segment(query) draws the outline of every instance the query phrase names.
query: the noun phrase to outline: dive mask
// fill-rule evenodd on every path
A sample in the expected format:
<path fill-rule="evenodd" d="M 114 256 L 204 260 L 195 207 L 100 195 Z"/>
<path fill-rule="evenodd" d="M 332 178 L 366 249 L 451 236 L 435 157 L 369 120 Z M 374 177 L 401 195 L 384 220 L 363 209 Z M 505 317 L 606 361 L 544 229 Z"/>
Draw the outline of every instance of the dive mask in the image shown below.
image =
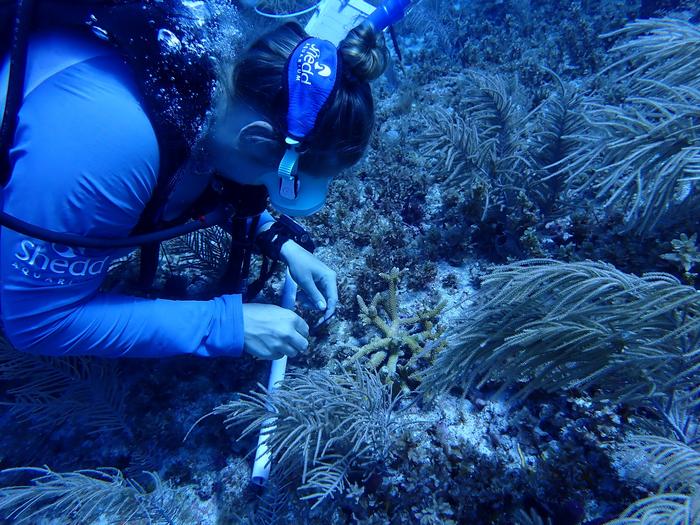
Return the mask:
<path fill-rule="evenodd" d="M 303 40 L 292 52 L 286 66 L 286 88 L 288 99 L 286 149 L 276 172 L 265 173 L 263 181 L 267 188 L 272 206 L 279 211 L 291 216 L 309 215 L 321 208 L 325 200 L 331 177 L 311 174 L 298 169 L 301 144 L 314 128 L 319 115 L 326 106 L 337 86 L 340 64 L 337 48 L 329 41 L 312 37 Z"/>
<path fill-rule="evenodd" d="M 278 168 L 277 172 L 269 171 L 262 176 L 262 181 L 267 188 L 271 205 L 281 213 L 291 216 L 304 216 L 312 214 L 319 210 L 324 204 L 332 176 L 316 175 L 298 170 L 299 155 L 296 149 L 298 142 L 288 137 L 286 140 L 287 148 Z"/>

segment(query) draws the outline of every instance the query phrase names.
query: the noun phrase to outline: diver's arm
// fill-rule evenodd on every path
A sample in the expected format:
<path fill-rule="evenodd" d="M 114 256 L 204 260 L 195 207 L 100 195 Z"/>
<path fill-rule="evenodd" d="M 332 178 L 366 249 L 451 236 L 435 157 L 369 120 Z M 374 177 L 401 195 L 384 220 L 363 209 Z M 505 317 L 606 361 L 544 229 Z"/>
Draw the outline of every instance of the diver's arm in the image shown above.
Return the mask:
<path fill-rule="evenodd" d="M 204 356 L 239 356 L 243 348 L 243 321 L 240 295 L 228 295 L 208 301 L 188 301 L 152 300 L 117 295 L 97 294 L 90 299 L 73 306 L 47 312 L 54 322 L 40 321 L 34 325 L 26 316 L 11 323 L 5 322 L 8 340 L 19 350 L 46 355 L 94 355 L 106 357 L 163 357 L 186 354 Z"/>

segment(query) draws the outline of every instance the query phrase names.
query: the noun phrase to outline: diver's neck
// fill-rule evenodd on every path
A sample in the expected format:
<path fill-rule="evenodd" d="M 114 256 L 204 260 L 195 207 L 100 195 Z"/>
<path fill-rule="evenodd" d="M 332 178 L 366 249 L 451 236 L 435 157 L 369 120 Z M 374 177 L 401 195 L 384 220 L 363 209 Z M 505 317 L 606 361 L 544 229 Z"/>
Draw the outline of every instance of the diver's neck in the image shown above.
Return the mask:
<path fill-rule="evenodd" d="M 231 121 L 229 104 L 224 97 L 219 97 L 215 104 L 201 136 L 192 149 L 188 160 L 179 173 L 177 184 L 169 197 L 163 213 L 163 219 L 167 221 L 174 220 L 186 213 L 199 196 L 205 191 L 212 178 L 213 173 L 217 172 L 227 178 L 227 171 L 235 167 L 235 162 L 231 162 L 235 155 L 235 149 L 229 134 L 225 132 Z"/>
<path fill-rule="evenodd" d="M 202 153 L 205 157 L 212 170 L 221 174 L 226 178 L 233 178 L 233 174 L 228 172 L 236 167 L 234 160 L 237 154 L 235 143 L 231 130 L 235 128 L 236 116 L 229 97 L 220 97 L 215 106 L 211 120 L 203 138 L 201 147 Z"/>

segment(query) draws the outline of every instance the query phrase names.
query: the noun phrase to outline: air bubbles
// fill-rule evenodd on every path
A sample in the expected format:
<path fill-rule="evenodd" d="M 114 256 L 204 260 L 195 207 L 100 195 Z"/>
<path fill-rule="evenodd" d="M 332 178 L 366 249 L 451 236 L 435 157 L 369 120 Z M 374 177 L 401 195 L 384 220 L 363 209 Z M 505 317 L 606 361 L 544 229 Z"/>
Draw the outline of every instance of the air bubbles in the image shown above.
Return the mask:
<path fill-rule="evenodd" d="M 196 27 L 202 27 L 206 24 L 210 17 L 210 13 L 208 8 L 204 1 L 200 0 L 182 0 L 182 5 L 189 10 Z"/>
<path fill-rule="evenodd" d="M 108 32 L 104 29 L 96 25 L 97 23 L 97 19 L 95 15 L 91 14 L 86 22 L 86 23 L 91 29 L 94 34 L 100 39 L 106 41 L 110 41 L 110 36 Z"/>
<path fill-rule="evenodd" d="M 169 53 L 176 53 L 180 51 L 182 47 L 182 43 L 175 34 L 171 31 L 162 27 L 158 32 L 158 40 L 160 43 L 163 50 Z"/>
<path fill-rule="evenodd" d="M 96 26 L 92 26 L 91 30 L 98 38 L 105 41 L 109 41 L 110 37 L 107 31 L 104 29 L 100 27 Z"/>

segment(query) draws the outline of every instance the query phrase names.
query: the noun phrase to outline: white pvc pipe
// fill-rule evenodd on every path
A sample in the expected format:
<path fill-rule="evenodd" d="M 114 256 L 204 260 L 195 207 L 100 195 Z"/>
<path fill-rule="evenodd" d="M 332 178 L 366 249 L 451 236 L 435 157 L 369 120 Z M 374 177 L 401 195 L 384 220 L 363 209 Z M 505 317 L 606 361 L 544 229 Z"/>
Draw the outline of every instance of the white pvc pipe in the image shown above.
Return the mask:
<path fill-rule="evenodd" d="M 271 460 L 271 454 L 267 444 L 267 440 L 276 427 L 274 418 L 270 418 L 266 424 L 261 428 L 252 473 L 252 482 L 257 485 L 262 486 L 267 482 L 269 475 Z M 285 375 L 287 360 L 287 356 L 283 356 L 282 358 L 272 361 L 268 383 L 268 392 L 271 392 L 281 384 Z M 287 269 L 287 273 L 282 293 L 281 302 L 281 307 L 293 310 L 295 306 L 297 290 L 297 285 L 291 277 Z"/>

